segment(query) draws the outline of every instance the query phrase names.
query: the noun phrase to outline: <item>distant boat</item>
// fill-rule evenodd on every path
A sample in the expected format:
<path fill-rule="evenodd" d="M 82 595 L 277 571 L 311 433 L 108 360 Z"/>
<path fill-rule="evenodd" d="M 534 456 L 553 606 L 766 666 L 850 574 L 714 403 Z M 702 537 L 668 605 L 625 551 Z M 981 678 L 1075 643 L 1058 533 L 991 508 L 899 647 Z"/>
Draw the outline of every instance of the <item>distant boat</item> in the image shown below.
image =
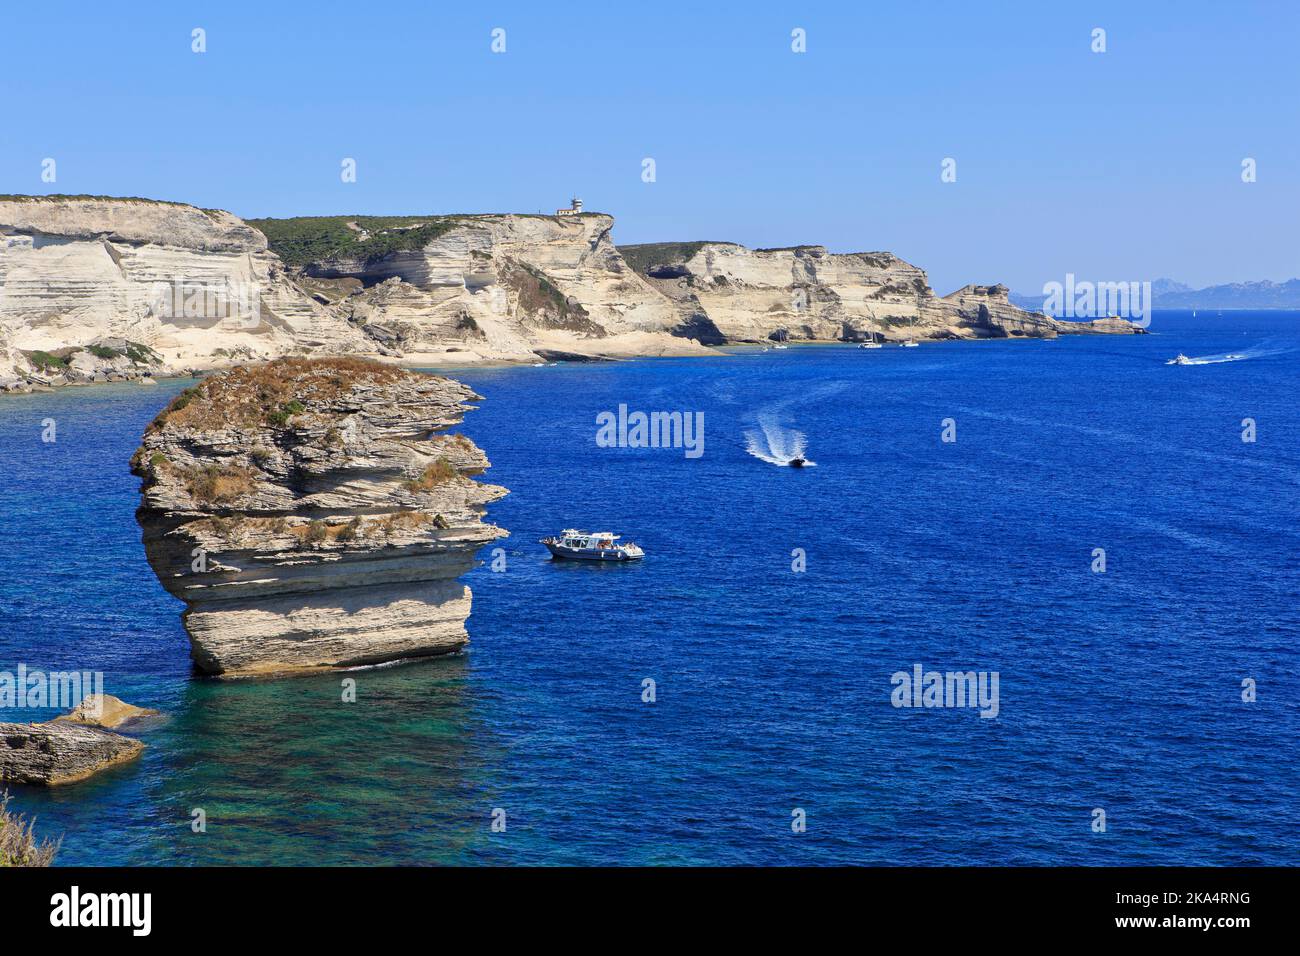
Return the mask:
<path fill-rule="evenodd" d="M 554 558 L 572 560 L 611 561 L 635 561 L 644 557 L 644 551 L 634 543 L 618 544 L 619 536 L 606 532 L 584 532 L 574 529 L 566 529 L 559 535 L 541 539 L 540 543 L 546 546 Z"/>
<path fill-rule="evenodd" d="M 1184 354 L 1180 353 L 1174 358 L 1168 361 L 1164 364 L 1171 365 L 1189 365 L 1193 364 L 1192 360 Z"/>
<path fill-rule="evenodd" d="M 901 343 L 902 347 L 917 347 L 919 343 L 917 343 L 913 338 L 909 337 L 910 338 Z M 915 332 L 915 318 L 913 315 L 909 328 L 909 334 L 914 336 Z"/>
<path fill-rule="evenodd" d="M 791 459 L 788 463 L 790 467 L 798 468 L 802 468 L 807 461 L 802 457 L 796 457 Z"/>
<path fill-rule="evenodd" d="M 867 342 L 859 344 L 859 348 L 876 349 L 882 348 L 882 345 L 876 341 L 877 332 L 874 326 L 871 330 L 871 339 Z M 873 310 L 869 306 L 865 306 L 871 318 L 873 324 L 878 321 Z"/>

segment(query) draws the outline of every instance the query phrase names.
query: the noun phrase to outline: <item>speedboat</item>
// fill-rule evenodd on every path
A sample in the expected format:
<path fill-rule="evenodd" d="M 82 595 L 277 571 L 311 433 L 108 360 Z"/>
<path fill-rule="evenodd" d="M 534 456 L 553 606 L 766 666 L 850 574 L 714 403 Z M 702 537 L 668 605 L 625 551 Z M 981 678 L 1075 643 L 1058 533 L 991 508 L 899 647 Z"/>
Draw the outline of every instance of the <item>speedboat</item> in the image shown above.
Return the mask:
<path fill-rule="evenodd" d="M 789 467 L 802 468 L 805 464 L 807 460 L 802 457 L 796 457 L 791 459 L 788 463 Z"/>
<path fill-rule="evenodd" d="M 881 343 L 874 341 L 859 343 L 859 348 L 866 349 L 880 349 L 884 347 Z"/>
<path fill-rule="evenodd" d="M 605 532 L 585 532 L 574 529 L 566 529 L 559 535 L 541 539 L 540 543 L 546 546 L 554 558 L 572 560 L 611 561 L 632 561 L 644 558 L 644 551 L 633 542 L 618 544 L 620 536 Z"/>
<path fill-rule="evenodd" d="M 919 343 L 911 340 L 907 340 L 902 343 L 902 347 L 906 347 L 909 348 L 914 347 L 918 347 Z"/>
<path fill-rule="evenodd" d="M 1167 365 L 1189 365 L 1193 364 L 1191 359 L 1184 354 L 1179 353 L 1176 357 L 1166 362 Z"/>

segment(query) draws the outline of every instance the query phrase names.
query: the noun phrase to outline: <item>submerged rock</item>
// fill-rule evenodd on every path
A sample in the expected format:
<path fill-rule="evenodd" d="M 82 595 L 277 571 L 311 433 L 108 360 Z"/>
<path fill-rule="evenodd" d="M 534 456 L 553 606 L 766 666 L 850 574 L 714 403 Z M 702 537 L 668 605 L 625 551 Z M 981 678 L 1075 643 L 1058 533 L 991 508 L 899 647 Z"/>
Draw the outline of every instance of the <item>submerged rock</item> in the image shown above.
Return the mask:
<path fill-rule="evenodd" d="M 188 605 L 183 617 L 198 668 L 229 678 L 371 664 L 453 652 L 465 646 L 472 593 L 457 579 L 472 567 L 477 550 L 507 533 L 481 521 L 484 507 L 507 490 L 471 480 L 490 466 L 485 454 L 466 438 L 445 431 L 460 422 L 473 392 L 460 383 L 359 359 L 285 359 L 217 374 L 182 394 L 149 426 L 131 467 L 143 480 L 139 520 L 148 559 L 165 588 Z"/>
<path fill-rule="evenodd" d="M 56 718 L 48 723 L 0 723 L 0 781 L 40 785 L 59 785 L 83 780 L 104 769 L 134 759 L 144 750 L 144 743 L 103 729 Z"/>

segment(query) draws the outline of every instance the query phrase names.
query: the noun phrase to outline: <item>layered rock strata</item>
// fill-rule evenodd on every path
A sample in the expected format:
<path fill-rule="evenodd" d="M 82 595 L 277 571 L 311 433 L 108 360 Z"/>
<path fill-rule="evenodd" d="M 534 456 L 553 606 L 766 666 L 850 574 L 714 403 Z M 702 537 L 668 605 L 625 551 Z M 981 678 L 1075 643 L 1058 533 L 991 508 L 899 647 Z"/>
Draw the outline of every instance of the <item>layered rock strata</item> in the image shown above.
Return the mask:
<path fill-rule="evenodd" d="M 132 760 L 144 750 L 144 743 L 100 728 L 57 718 L 47 723 L 0 723 L 0 782 L 8 782 L 50 786 L 78 782 L 112 766 Z"/>
<path fill-rule="evenodd" d="M 304 351 L 336 353 L 371 352 L 371 342 L 353 326 L 341 321 L 293 283 L 261 234 L 230 213 L 156 201 L 86 197 L 11 197 L 0 201 L 0 388 L 170 374 Z M 91 357 L 72 361 L 77 352 Z"/>
<path fill-rule="evenodd" d="M 340 252 L 325 252 L 300 263 L 301 283 L 382 346 L 415 361 L 532 360 L 552 352 L 591 357 L 702 351 L 666 334 L 678 324 L 675 307 L 625 263 L 611 239 L 614 218 L 597 212 L 564 217 L 535 215 L 475 215 L 387 220 L 383 233 L 365 217 L 343 224 L 356 238 Z M 259 220 L 274 238 L 289 230 L 310 235 L 314 225 L 337 227 L 335 219 Z M 375 251 L 379 239 L 399 246 L 387 252 Z M 403 242 L 404 234 L 420 238 Z"/>
<path fill-rule="evenodd" d="M 676 306 L 680 318 L 676 331 L 710 344 L 769 341 L 774 339 L 834 341 L 1043 337 L 1080 333 L 1129 333 L 1141 330 L 1127 321 L 1112 318 L 1088 322 L 1067 322 L 1017 308 L 1009 302 L 1006 286 L 969 285 L 943 298 L 935 295 L 923 270 L 887 252 L 835 254 L 818 245 L 756 251 L 730 242 L 698 242 L 623 246 L 624 257 Z"/>
<path fill-rule="evenodd" d="M 708 354 L 707 345 L 780 339 L 834 341 L 1017 337 L 1138 330 L 1125 321 L 1063 322 L 1011 305 L 1005 287 L 972 285 L 940 298 L 930 289 L 925 272 L 889 253 L 832 254 L 817 245 L 756 251 L 727 242 L 664 243 L 617 248 L 612 241 L 613 218 L 605 214 L 345 217 L 245 220 L 226 212 L 137 198 L 0 197 L 0 391 L 192 373 L 291 355 L 362 355 L 415 366 Z"/>
<path fill-rule="evenodd" d="M 165 589 L 188 604 L 184 616 L 196 665 L 205 672 L 230 677 L 349 667 L 453 652 L 466 645 L 471 593 L 458 579 L 473 566 L 478 549 L 506 533 L 482 520 L 485 505 L 507 492 L 472 479 L 490 466 L 485 454 L 463 435 L 450 433 L 476 395 L 460 383 L 354 358 L 350 359 L 283 359 L 219 373 L 180 396 L 149 426 L 131 467 L 142 479 L 142 503 L 138 511 L 146 554 Z"/>

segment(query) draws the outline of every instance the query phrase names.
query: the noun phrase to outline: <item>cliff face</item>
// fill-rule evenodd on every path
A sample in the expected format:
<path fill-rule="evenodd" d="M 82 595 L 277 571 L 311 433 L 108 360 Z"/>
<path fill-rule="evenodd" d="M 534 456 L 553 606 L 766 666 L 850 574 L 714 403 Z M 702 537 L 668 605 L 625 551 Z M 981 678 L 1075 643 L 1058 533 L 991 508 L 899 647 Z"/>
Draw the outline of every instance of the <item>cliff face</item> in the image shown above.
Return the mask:
<path fill-rule="evenodd" d="M 28 197 L 0 202 L 0 382 L 35 373 L 37 382 L 59 376 L 71 381 L 94 380 L 95 373 L 131 375 L 219 366 L 238 359 L 266 358 L 306 349 L 339 353 L 369 350 L 370 342 L 353 327 L 338 320 L 290 281 L 262 234 L 229 213 L 155 201 L 58 197 Z M 83 354 L 80 366 L 73 365 L 74 352 Z M 114 368 L 110 359 L 129 356 Z"/>
<path fill-rule="evenodd" d="M 700 346 L 667 332 L 678 323 L 674 306 L 625 264 L 609 237 L 613 218 L 597 214 L 574 216 L 325 217 L 255 221 L 274 238 L 229 213 L 149 200 L 78 197 L 19 197 L 0 200 L 0 389 L 176 374 L 295 354 L 371 355 L 420 364 L 699 353 Z"/>
<path fill-rule="evenodd" d="M 1024 337 L 1050 337 L 1070 333 L 1136 331 L 1129 322 L 1103 319 L 1096 323 L 1072 323 L 1021 310 L 1008 302 L 1006 286 L 967 286 L 943 298 L 933 294 L 924 271 L 886 252 L 831 254 L 819 245 L 770 250 L 753 250 L 728 242 L 655 244 L 623 247 L 624 256 L 648 281 L 675 303 L 680 317 L 679 334 L 691 334 L 706 342 L 760 342 L 776 338 L 856 341 L 874 336 L 882 340 Z"/>
<path fill-rule="evenodd" d="M 131 467 L 143 480 L 139 517 L 147 557 L 165 589 L 188 604 L 184 617 L 197 667 L 212 674 L 239 676 L 360 665 L 452 652 L 466 645 L 471 593 L 457 579 L 471 568 L 477 550 L 506 533 L 482 521 L 484 506 L 507 492 L 470 479 L 490 466 L 484 454 L 468 439 L 445 431 L 460 422 L 472 392 L 459 383 L 358 359 L 284 359 L 218 374 L 183 394 L 149 426 Z"/>
<path fill-rule="evenodd" d="M 369 355 L 420 365 L 706 353 L 702 345 L 789 339 L 834 340 L 1043 336 L 1090 331 L 1131 332 L 1134 326 L 1114 319 L 1085 324 L 1055 320 L 1012 306 L 1002 286 L 969 286 L 941 299 L 931 291 L 924 271 L 888 253 L 832 254 L 817 246 L 757 251 L 722 241 L 614 247 L 611 217 L 603 214 L 314 217 L 244 221 L 229 213 L 149 200 L 78 197 L 12 197 L 0 200 L 0 390 L 174 374 L 290 355 Z"/>
<path fill-rule="evenodd" d="M 476 359 L 532 359 L 552 351 L 597 356 L 627 354 L 630 345 L 661 337 L 658 347 L 690 352 L 690 346 L 665 334 L 677 324 L 677 312 L 667 300 L 626 264 L 610 239 L 613 218 L 599 213 L 567 217 L 506 215 L 438 217 L 360 217 L 342 222 L 342 237 L 338 218 L 258 221 L 279 247 L 281 236 L 308 234 L 322 249 L 300 263 L 305 285 L 352 279 L 352 286 L 317 287 L 343 316 L 366 332 L 378 344 L 427 361 Z"/>

